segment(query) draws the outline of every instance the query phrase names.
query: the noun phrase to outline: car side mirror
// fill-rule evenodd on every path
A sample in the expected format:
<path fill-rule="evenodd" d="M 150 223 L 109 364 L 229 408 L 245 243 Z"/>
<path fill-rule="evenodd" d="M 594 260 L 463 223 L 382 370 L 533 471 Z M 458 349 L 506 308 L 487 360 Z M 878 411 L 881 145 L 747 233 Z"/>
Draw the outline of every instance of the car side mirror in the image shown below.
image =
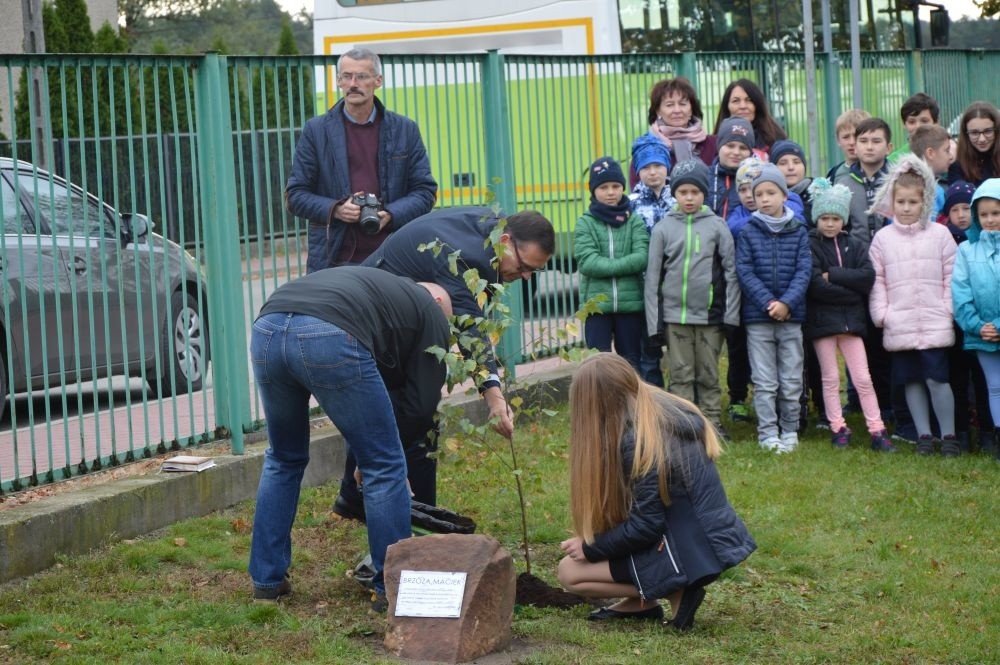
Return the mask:
<path fill-rule="evenodd" d="M 146 242 L 146 239 L 153 225 L 146 215 L 137 213 L 122 213 L 122 227 L 123 243 L 126 245 L 133 242 L 137 243 Z"/>

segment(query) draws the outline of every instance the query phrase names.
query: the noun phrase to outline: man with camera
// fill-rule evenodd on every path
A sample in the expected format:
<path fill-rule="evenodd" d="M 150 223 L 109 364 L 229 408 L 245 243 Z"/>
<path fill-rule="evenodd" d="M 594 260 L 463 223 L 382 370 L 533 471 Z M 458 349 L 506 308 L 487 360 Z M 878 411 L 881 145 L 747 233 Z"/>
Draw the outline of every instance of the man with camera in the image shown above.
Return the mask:
<path fill-rule="evenodd" d="M 309 220 L 308 273 L 332 266 L 360 264 L 394 231 L 431 210 L 435 202 L 437 185 L 431 174 L 429 160 L 417 126 L 412 120 L 387 110 L 374 94 L 383 83 L 380 57 L 369 49 L 355 48 L 339 57 L 337 81 L 344 97 L 326 113 L 307 122 L 297 143 L 291 173 L 285 189 L 286 206 L 291 213 Z"/>
<path fill-rule="evenodd" d="M 387 546 L 410 536 L 411 504 L 406 482 L 407 465 L 401 439 L 409 439 L 433 427 L 433 420 L 446 377 L 446 366 L 427 349 L 449 345 L 451 304 L 447 291 L 435 283 L 420 283 L 369 267 L 354 266 L 317 271 L 282 285 L 266 301 L 253 325 L 250 347 L 254 374 L 264 411 L 269 441 L 258 490 L 249 566 L 256 601 L 275 601 L 292 591 L 287 573 L 291 560 L 291 535 L 303 474 L 309 460 L 310 431 L 309 402 L 312 395 L 337 427 L 358 464 L 364 484 L 363 505 L 368 517 L 368 539 L 375 573 L 374 586 L 384 604 L 384 587 L 381 573 Z"/>

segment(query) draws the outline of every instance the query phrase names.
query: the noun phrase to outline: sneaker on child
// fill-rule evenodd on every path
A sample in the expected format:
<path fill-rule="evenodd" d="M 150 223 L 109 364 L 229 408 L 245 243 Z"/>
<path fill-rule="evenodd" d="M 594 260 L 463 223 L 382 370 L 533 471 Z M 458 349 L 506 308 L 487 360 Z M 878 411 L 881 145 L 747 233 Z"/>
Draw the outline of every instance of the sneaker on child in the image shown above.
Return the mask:
<path fill-rule="evenodd" d="M 961 449 L 958 441 L 955 435 L 945 435 L 941 441 L 941 452 L 942 456 L 950 458 L 959 457 L 961 454 Z"/>
<path fill-rule="evenodd" d="M 779 447 L 777 452 L 782 453 L 789 453 L 794 451 L 797 447 L 799 442 L 798 433 L 794 431 L 789 432 L 783 432 L 779 439 Z"/>
<path fill-rule="evenodd" d="M 871 447 L 872 451 L 890 453 L 896 452 L 896 448 L 892 443 L 885 429 L 882 430 L 871 435 Z"/>
<path fill-rule="evenodd" d="M 831 437 L 831 442 L 834 447 L 840 449 L 844 449 L 849 446 L 851 437 L 851 432 L 846 426 L 842 426 L 838 431 L 833 433 Z"/>
<path fill-rule="evenodd" d="M 759 441 L 759 445 L 762 449 L 774 452 L 779 452 L 781 447 L 781 439 L 776 436 L 769 436 Z"/>
<path fill-rule="evenodd" d="M 734 422 L 749 422 L 751 419 L 749 408 L 743 403 L 739 402 L 734 402 L 729 407 L 728 412 L 730 420 Z"/>

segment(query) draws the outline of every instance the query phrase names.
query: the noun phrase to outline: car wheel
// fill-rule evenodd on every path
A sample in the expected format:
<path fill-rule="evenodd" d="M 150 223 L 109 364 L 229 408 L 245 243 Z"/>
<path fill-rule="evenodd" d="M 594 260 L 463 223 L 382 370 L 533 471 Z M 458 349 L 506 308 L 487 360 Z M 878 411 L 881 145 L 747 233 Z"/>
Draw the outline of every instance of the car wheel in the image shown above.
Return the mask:
<path fill-rule="evenodd" d="M 160 376 L 147 378 L 152 391 L 163 396 L 168 396 L 201 390 L 208 369 L 209 355 L 207 321 L 200 315 L 195 297 L 178 291 L 172 295 L 164 326 L 161 350 Z"/>

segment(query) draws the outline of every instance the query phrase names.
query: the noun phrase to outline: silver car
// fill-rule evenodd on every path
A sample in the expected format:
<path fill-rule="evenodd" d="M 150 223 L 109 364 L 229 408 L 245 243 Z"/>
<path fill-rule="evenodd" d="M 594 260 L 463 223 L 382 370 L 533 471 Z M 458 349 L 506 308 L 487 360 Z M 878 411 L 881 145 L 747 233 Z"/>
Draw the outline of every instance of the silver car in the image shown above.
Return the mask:
<path fill-rule="evenodd" d="M 152 223 L 145 215 L 121 213 L 78 187 L 27 162 L 0 157 L 0 220 L 4 226 L 0 241 L 0 418 L 10 393 L 42 391 L 65 384 L 116 375 L 145 378 L 156 397 L 201 390 L 208 367 L 207 304 L 203 271 L 181 246 L 152 232 Z"/>

